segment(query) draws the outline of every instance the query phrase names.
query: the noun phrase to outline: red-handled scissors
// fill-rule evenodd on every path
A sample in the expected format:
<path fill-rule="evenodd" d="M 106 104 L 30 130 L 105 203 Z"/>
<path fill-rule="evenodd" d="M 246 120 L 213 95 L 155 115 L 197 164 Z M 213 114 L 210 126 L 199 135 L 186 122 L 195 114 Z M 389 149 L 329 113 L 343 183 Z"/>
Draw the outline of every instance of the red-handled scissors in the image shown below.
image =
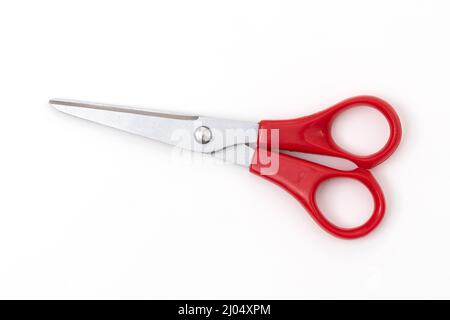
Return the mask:
<path fill-rule="evenodd" d="M 371 96 L 358 96 L 343 101 L 327 109 L 312 115 L 290 120 L 264 120 L 257 123 L 188 115 L 138 108 L 61 99 L 50 100 L 50 104 L 59 110 L 72 115 L 193 151 L 210 154 L 216 157 L 248 167 L 250 171 L 275 183 L 289 192 L 304 206 L 319 225 L 328 232 L 338 237 L 349 239 L 361 237 L 369 233 L 380 223 L 385 211 L 385 202 L 381 188 L 373 176 L 368 170 L 384 161 L 395 151 L 401 140 L 401 124 L 398 116 L 392 107 L 384 100 Z M 320 210 L 315 198 L 319 184 L 329 179 L 342 177 L 356 179 L 365 185 L 373 196 L 374 207 L 371 217 L 362 225 L 352 228 L 342 228 L 330 222 Z M 382 113 L 388 122 L 390 130 L 389 139 L 382 149 L 369 156 L 358 156 L 345 151 L 336 144 L 331 134 L 332 122 L 338 114 L 347 109 L 362 105 L 374 108 Z M 357 168 L 351 171 L 345 171 L 332 168 L 286 154 L 282 151 L 293 151 L 326 155 L 344 158 L 356 164 Z"/>

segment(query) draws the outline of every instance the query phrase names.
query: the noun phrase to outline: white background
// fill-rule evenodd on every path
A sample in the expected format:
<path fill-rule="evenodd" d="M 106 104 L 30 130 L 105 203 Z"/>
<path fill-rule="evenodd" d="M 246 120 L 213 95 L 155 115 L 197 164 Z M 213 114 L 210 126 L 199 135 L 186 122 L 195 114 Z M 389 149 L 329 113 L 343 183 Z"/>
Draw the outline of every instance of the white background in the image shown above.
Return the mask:
<path fill-rule="evenodd" d="M 194 298 L 450 298 L 450 216 L 448 207 L 449 153 L 450 5 L 445 1 L 114 1 L 1 1 L 0 5 L 0 298 Z M 296 200 L 284 191 L 237 166 L 216 164 L 216 160 L 194 156 L 191 161 L 176 161 L 171 147 L 72 117 L 48 107 L 47 100 L 56 97 L 145 106 L 165 110 L 251 121 L 291 118 L 316 112 L 345 98 L 360 94 L 373 94 L 388 100 L 400 114 L 404 131 L 403 143 L 390 159 L 373 170 L 386 195 L 388 210 L 381 226 L 366 238 L 349 242 L 335 238 L 320 229 Z M 326 193 L 324 207 L 349 211 L 370 209 L 364 192 L 347 183 Z M 366 110 L 358 122 L 347 121 L 342 130 L 355 129 L 349 140 L 373 146 L 381 141 L 372 129 L 381 128 L 379 123 L 360 125 L 369 118 Z"/>

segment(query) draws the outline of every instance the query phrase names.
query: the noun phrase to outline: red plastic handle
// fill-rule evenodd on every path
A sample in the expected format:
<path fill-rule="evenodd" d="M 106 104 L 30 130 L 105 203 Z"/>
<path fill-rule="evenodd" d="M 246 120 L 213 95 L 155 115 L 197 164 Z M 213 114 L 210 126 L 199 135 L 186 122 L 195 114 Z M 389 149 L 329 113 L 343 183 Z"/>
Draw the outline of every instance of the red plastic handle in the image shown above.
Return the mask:
<path fill-rule="evenodd" d="M 264 120 L 260 122 L 259 127 L 260 137 L 259 148 L 271 149 L 272 145 L 270 130 L 275 129 L 279 129 L 279 149 L 309 153 L 314 153 L 345 158 L 355 163 L 358 167 L 367 168 L 372 168 L 387 159 L 395 150 L 400 143 L 401 135 L 401 124 L 398 116 L 392 107 L 385 101 L 376 97 L 370 96 L 358 96 L 343 101 L 325 110 L 312 115 L 290 120 Z M 390 135 L 388 140 L 384 147 L 376 153 L 366 156 L 359 156 L 348 152 L 338 146 L 333 139 L 331 133 L 331 129 L 333 121 L 339 113 L 349 108 L 361 105 L 372 107 L 381 112 L 388 121 L 390 129 Z M 263 133 L 267 135 L 267 139 L 260 139 Z"/>
<path fill-rule="evenodd" d="M 330 233 L 338 237 L 346 239 L 352 239 L 364 236 L 373 230 L 380 222 L 384 215 L 385 207 L 384 197 L 380 187 L 370 172 L 366 169 L 358 168 L 352 171 L 343 171 L 327 167 L 288 155 L 257 149 L 251 166 L 250 171 L 267 179 L 282 187 L 294 196 L 308 210 L 311 215 L 321 227 Z M 315 198 L 315 194 L 320 184 L 326 180 L 339 177 L 350 178 L 358 180 L 366 186 L 372 195 L 374 203 L 374 210 L 369 220 L 362 225 L 354 228 L 342 228 L 330 222 L 323 214 L 318 207 Z M 268 167 L 273 166 L 275 160 L 278 164 L 275 173 L 269 173 L 272 169 Z"/>

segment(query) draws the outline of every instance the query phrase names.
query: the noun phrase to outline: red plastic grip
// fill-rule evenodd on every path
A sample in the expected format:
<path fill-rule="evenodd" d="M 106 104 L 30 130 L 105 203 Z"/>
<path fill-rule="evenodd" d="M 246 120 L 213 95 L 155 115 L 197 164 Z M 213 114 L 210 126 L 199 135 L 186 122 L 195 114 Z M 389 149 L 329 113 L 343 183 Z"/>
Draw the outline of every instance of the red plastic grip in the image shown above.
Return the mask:
<path fill-rule="evenodd" d="M 251 172 L 271 181 L 285 189 L 290 193 L 308 210 L 311 215 L 321 227 L 330 233 L 338 237 L 346 239 L 352 239 L 364 236 L 370 232 L 379 224 L 383 217 L 385 209 L 385 203 L 383 194 L 380 187 L 370 172 L 366 169 L 358 168 L 352 171 L 343 171 L 327 167 L 288 155 L 257 149 L 250 170 Z M 342 177 L 347 178 L 356 179 L 365 185 L 372 195 L 374 203 L 374 209 L 370 218 L 363 225 L 353 228 L 342 228 L 330 222 L 318 208 L 315 198 L 316 191 L 321 183 L 329 179 Z M 268 167 L 273 165 L 274 161 L 278 161 L 278 167 L 275 174 L 266 174 L 264 170 L 269 170 Z"/>
<path fill-rule="evenodd" d="M 272 145 L 270 130 L 275 129 L 279 129 L 279 149 L 309 153 L 314 153 L 345 158 L 353 162 L 359 167 L 369 169 L 379 164 L 388 158 L 395 150 L 399 144 L 401 139 L 401 124 L 398 116 L 392 107 L 386 102 L 379 98 L 371 96 L 357 96 L 343 101 L 327 109 L 309 116 L 288 120 L 264 120 L 259 123 L 259 133 L 263 132 L 267 133 L 267 140 L 260 141 L 259 148 L 271 149 Z M 372 107 L 381 112 L 387 120 L 390 128 L 390 135 L 388 141 L 382 149 L 375 153 L 367 156 L 359 156 L 348 152 L 338 146 L 333 139 L 331 133 L 332 122 L 339 113 L 349 108 L 361 105 Z"/>

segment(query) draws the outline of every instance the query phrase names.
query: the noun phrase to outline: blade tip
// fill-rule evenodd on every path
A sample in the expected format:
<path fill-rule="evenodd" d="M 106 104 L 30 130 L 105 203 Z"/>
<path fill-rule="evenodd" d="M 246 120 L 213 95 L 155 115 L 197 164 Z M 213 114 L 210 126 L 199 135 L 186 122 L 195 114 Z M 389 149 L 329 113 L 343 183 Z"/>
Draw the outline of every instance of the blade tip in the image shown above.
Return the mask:
<path fill-rule="evenodd" d="M 48 102 L 49 105 L 59 111 L 63 111 L 60 109 L 62 108 L 61 99 L 50 99 Z"/>
<path fill-rule="evenodd" d="M 53 99 L 49 99 L 48 103 L 51 104 L 57 104 L 62 100 L 57 98 L 51 98 Z"/>

